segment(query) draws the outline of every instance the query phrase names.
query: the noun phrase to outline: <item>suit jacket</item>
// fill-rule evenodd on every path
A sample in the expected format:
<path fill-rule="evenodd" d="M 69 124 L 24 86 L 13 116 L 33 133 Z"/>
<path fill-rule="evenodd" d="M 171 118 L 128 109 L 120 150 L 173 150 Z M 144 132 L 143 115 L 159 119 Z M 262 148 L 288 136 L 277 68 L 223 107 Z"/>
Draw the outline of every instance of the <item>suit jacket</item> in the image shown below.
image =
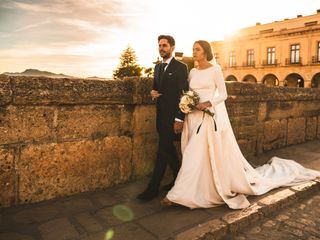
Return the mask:
<path fill-rule="evenodd" d="M 161 64 L 156 64 L 154 71 L 153 89 L 157 91 L 162 94 L 157 100 L 156 106 L 157 110 L 156 122 L 157 130 L 160 135 L 172 136 L 176 140 L 180 140 L 180 134 L 178 135 L 175 134 L 173 128 L 175 118 L 180 118 L 178 119 L 184 120 L 184 114 L 180 111 L 179 107 L 179 103 L 181 95 L 183 90 L 188 90 L 188 70 L 187 65 L 179 61 L 174 58 L 172 58 L 163 75 L 162 79 L 160 79 L 159 68 Z"/>

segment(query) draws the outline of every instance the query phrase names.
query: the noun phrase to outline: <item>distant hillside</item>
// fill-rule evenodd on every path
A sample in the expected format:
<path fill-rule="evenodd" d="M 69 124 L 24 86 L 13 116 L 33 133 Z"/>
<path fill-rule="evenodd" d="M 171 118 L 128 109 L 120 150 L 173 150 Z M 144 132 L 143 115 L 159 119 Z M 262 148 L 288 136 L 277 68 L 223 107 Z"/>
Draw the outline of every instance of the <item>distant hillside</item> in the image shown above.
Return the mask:
<path fill-rule="evenodd" d="M 90 76 L 92 77 L 88 77 L 85 79 L 92 80 L 114 80 L 111 78 L 100 77 L 94 76 Z"/>
<path fill-rule="evenodd" d="M 25 71 L 20 73 L 18 72 L 11 73 L 9 72 L 4 72 L 3 74 L 10 76 L 41 76 L 55 78 L 73 78 L 73 76 L 63 75 L 65 74 L 59 73 L 61 74 L 57 74 L 50 72 L 46 71 L 42 71 L 35 69 L 26 69 Z"/>
<path fill-rule="evenodd" d="M 1 73 L 10 76 L 31 76 L 38 77 L 40 76 L 54 78 L 79 78 L 77 77 L 71 76 L 63 74 L 62 73 L 58 74 L 46 71 L 41 71 L 37 69 L 27 69 L 23 72 L 7 72 Z M 112 78 L 99 77 L 95 76 L 91 76 L 84 79 L 93 80 L 112 80 Z"/>

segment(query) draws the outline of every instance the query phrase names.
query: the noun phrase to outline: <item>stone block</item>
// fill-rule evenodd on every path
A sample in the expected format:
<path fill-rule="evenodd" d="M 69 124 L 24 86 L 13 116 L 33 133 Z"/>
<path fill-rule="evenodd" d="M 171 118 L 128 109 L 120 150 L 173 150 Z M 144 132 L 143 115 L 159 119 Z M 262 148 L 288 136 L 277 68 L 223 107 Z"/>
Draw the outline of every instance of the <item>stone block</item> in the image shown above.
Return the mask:
<path fill-rule="evenodd" d="M 6 134 L 0 134 L 0 144 L 7 144 L 21 142 L 25 142 L 34 141 L 36 142 L 47 141 L 54 138 L 53 126 L 54 112 L 53 108 L 49 107 L 37 106 L 8 106 L 0 112 L 0 130 Z"/>
<path fill-rule="evenodd" d="M 226 222 L 227 222 L 230 232 L 233 233 L 237 232 L 242 228 L 250 223 L 252 223 L 259 220 L 259 219 L 263 217 L 262 213 L 260 212 L 261 206 L 255 203 L 249 206 L 249 207 L 239 211 L 229 213 L 225 215 L 222 219 Z"/>
<path fill-rule="evenodd" d="M 145 176 L 150 173 L 152 172 L 156 158 L 158 146 L 158 137 L 156 133 L 149 133 L 151 134 L 147 134 L 135 135 L 133 138 L 133 154 L 132 158 L 134 169 L 134 176 L 139 177 Z"/>
<path fill-rule="evenodd" d="M 257 126 L 240 126 L 236 128 L 238 130 L 235 133 L 236 138 L 239 139 L 256 139 L 258 134 L 258 131 Z"/>
<path fill-rule="evenodd" d="M 318 100 L 310 100 L 306 101 L 298 101 L 299 107 L 306 117 L 307 116 L 315 116 L 320 115 L 320 101 Z M 311 93 L 310 95 L 312 96 Z"/>
<path fill-rule="evenodd" d="M 241 151 L 246 158 L 255 155 L 256 151 L 256 140 L 252 139 L 240 139 L 237 141 L 241 150 Z"/>
<path fill-rule="evenodd" d="M 133 114 L 133 131 L 135 135 L 146 134 L 151 134 L 156 132 L 156 109 L 154 105 L 143 105 L 141 106 L 136 106 L 134 111 Z"/>
<path fill-rule="evenodd" d="M 151 78 L 140 78 L 140 79 L 136 77 L 128 77 L 124 79 L 127 80 L 131 80 L 133 83 L 133 103 L 136 104 L 154 104 L 154 101 L 151 99 L 150 92 L 152 88 L 153 83 L 153 79 Z"/>
<path fill-rule="evenodd" d="M 109 191 L 104 191 L 106 190 L 99 191 L 95 191 L 94 194 L 91 194 L 90 197 L 95 204 L 95 206 L 100 207 L 111 206 L 116 204 L 121 201 L 119 200 L 121 199 L 117 194 L 116 195 L 112 189 Z"/>
<path fill-rule="evenodd" d="M 177 240 L 186 240 L 203 239 L 201 238 L 210 239 L 220 239 L 220 237 L 225 236 L 227 233 L 228 227 L 227 229 L 227 224 L 219 219 L 214 219 L 198 225 L 195 227 L 191 228 L 176 235 L 174 239 Z"/>
<path fill-rule="evenodd" d="M 37 206 L 32 208 L 28 208 L 12 213 L 11 216 L 14 221 L 14 222 L 18 223 L 22 225 L 26 225 L 35 223 L 39 223 L 48 221 L 57 217 L 63 210 L 58 203 L 50 203 L 50 204 Z"/>
<path fill-rule="evenodd" d="M 96 209 L 96 207 L 90 199 L 91 198 L 87 198 L 79 196 L 74 196 L 76 197 L 71 197 L 71 198 L 64 201 L 63 200 L 63 205 L 65 209 L 65 211 L 72 214 L 73 215 L 76 213 L 78 213 L 86 211 L 95 211 Z"/>
<path fill-rule="evenodd" d="M 263 153 L 264 149 L 263 151 L 264 139 L 264 122 L 260 121 L 262 122 L 258 122 L 257 127 L 257 139 L 256 154 L 258 155 L 262 153 Z"/>
<path fill-rule="evenodd" d="M 96 103 L 101 104 L 101 103 L 112 104 L 127 104 L 132 103 L 132 81 L 104 81 L 94 80 L 57 78 L 37 77 L 27 77 L 14 77 L 12 80 L 14 89 L 13 102 L 18 105 L 49 105 L 72 104 L 92 104 Z"/>
<path fill-rule="evenodd" d="M 319 191 L 320 189 L 320 183 L 319 183 L 315 181 L 310 181 L 308 182 L 294 186 L 291 187 L 292 190 L 296 191 L 296 196 L 299 197 L 304 197 L 315 192 Z"/>
<path fill-rule="evenodd" d="M 252 102 L 233 102 L 233 103 L 228 105 L 228 112 L 230 116 L 230 117 L 249 116 L 256 115 L 258 111 L 259 107 L 258 102 L 254 102 L 254 101 Z"/>
<path fill-rule="evenodd" d="M 0 106 L 2 106 L 6 105 L 10 103 L 12 98 L 12 92 L 10 84 L 10 78 L 8 76 L 1 74 L 0 75 Z M 0 110 L 1 112 L 1 107 Z"/>
<path fill-rule="evenodd" d="M 135 108 L 135 106 L 131 105 L 121 105 L 117 106 L 120 107 L 120 134 L 126 136 L 130 136 L 130 137 L 134 134 L 133 129 L 133 112 Z"/>
<path fill-rule="evenodd" d="M 83 212 L 83 213 L 76 214 L 74 217 L 79 224 L 86 230 L 86 232 L 92 233 L 93 232 L 97 232 L 103 230 L 103 228 L 99 222 L 91 215 L 87 212 Z"/>
<path fill-rule="evenodd" d="M 284 189 L 277 192 L 264 197 L 263 198 L 259 200 L 259 203 L 266 205 L 277 204 L 278 202 L 286 200 L 295 196 L 294 192 L 289 189 Z"/>
<path fill-rule="evenodd" d="M 252 126 L 256 126 L 257 122 L 257 118 L 256 115 L 249 115 L 245 116 L 235 116 L 232 118 L 234 123 L 235 124 L 239 127 L 245 127 Z"/>
<path fill-rule="evenodd" d="M 267 119 L 282 119 L 292 117 L 298 117 L 302 115 L 303 109 L 300 107 L 298 102 L 290 101 L 268 101 L 267 104 Z"/>
<path fill-rule="evenodd" d="M 18 169 L 19 167 L 20 182 L 19 195 L 21 203 L 30 202 L 35 202 L 60 196 L 70 195 L 75 193 L 94 190 L 98 188 L 103 188 L 126 181 L 131 177 L 132 169 L 131 161 L 132 153 L 132 146 L 131 139 L 127 137 L 108 137 L 102 140 L 57 143 L 33 145 L 29 145 L 22 149 Z"/>
<path fill-rule="evenodd" d="M 260 102 L 258 112 L 258 119 L 256 120 L 260 121 L 264 121 L 266 119 L 267 115 L 267 103 L 265 102 Z"/>
<path fill-rule="evenodd" d="M 273 149 L 282 147 L 286 145 L 287 120 L 285 119 L 281 119 L 283 120 L 273 120 L 265 122 L 264 125 L 263 150 L 266 151 Z"/>
<path fill-rule="evenodd" d="M 138 224 L 143 226 L 147 230 L 157 236 L 158 236 L 158 239 L 169 239 L 169 236 L 174 232 L 178 232 L 184 230 L 186 226 L 189 226 L 199 224 L 209 219 L 210 216 L 205 212 L 203 210 L 199 210 L 195 209 L 191 211 L 187 211 L 183 208 L 175 208 L 168 211 L 161 211 L 156 214 L 152 214 L 137 220 Z"/>
<path fill-rule="evenodd" d="M 301 143 L 305 141 L 305 137 L 306 133 L 305 131 L 306 127 L 306 122 L 305 118 L 290 118 L 288 119 L 287 138 L 287 145 Z"/>
<path fill-rule="evenodd" d="M 9 149 L 1 148 L 0 146 L 0 190 L 1 188 L 0 195 L 0 208 L 3 207 L 7 207 L 14 204 L 15 202 L 15 183 L 16 179 L 15 166 L 14 160 L 15 161 L 14 151 L 13 149 Z"/>
<path fill-rule="evenodd" d="M 108 136 L 120 135 L 121 129 L 121 106 L 113 105 L 95 105 L 91 106 L 76 106 L 62 107 L 57 110 L 56 131 L 58 140 L 66 140 L 86 138 L 93 139 L 100 139 L 104 138 Z"/>
<path fill-rule="evenodd" d="M 52 220 L 46 223 L 40 225 L 38 228 L 39 231 L 43 240 L 48 240 L 67 239 L 73 239 L 79 237 L 79 234 L 75 228 L 70 222 L 67 218 L 60 218 L 58 219 Z"/>
<path fill-rule="evenodd" d="M 266 196 L 261 198 L 258 202 L 259 204 L 263 204 L 266 205 L 261 210 L 263 213 L 268 215 L 276 212 L 280 209 L 287 205 L 288 205 L 293 202 L 296 198 L 296 193 L 289 189 L 284 189 L 272 194 L 270 194 Z"/>
<path fill-rule="evenodd" d="M 314 140 L 316 138 L 317 134 L 317 117 L 315 116 L 313 117 L 309 117 L 307 118 L 306 131 L 306 140 Z"/>

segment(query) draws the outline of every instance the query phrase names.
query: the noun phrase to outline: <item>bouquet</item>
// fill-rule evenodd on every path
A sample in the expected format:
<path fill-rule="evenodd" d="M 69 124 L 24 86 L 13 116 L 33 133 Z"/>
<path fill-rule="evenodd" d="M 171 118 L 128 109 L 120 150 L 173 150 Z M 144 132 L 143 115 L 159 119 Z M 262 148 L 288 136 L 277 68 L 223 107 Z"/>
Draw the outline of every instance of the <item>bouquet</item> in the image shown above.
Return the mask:
<path fill-rule="evenodd" d="M 180 99 L 179 107 L 182 112 L 186 114 L 190 113 L 194 110 L 196 109 L 196 105 L 199 103 L 200 99 L 198 93 L 192 90 L 188 90 L 190 91 L 183 91 L 183 93 Z M 197 130 L 197 134 L 198 133 L 202 124 L 205 114 L 207 114 L 211 116 L 212 118 L 214 115 L 215 114 L 208 109 L 204 109 L 203 112 L 203 116 L 202 121 Z M 215 132 L 217 129 L 216 124 L 214 118 Z"/>
<path fill-rule="evenodd" d="M 179 107 L 182 112 L 186 114 L 191 113 L 195 108 L 196 110 L 196 105 L 199 103 L 200 99 L 198 93 L 192 90 L 188 90 L 190 91 L 183 91 L 183 93 L 180 99 Z M 208 114 L 213 117 L 214 115 L 215 114 L 208 109 L 204 109 L 203 112 Z"/>

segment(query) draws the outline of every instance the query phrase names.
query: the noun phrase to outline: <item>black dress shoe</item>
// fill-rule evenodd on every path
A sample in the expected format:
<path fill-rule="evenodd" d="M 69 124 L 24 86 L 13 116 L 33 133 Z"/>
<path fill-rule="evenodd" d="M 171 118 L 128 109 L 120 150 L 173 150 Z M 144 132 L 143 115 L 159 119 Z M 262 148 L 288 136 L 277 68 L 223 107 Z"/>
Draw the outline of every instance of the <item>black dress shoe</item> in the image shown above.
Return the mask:
<path fill-rule="evenodd" d="M 138 199 L 146 201 L 152 200 L 154 198 L 158 196 L 158 190 L 152 190 L 148 189 L 146 190 L 137 196 Z"/>
<path fill-rule="evenodd" d="M 165 191 L 170 191 L 173 186 L 174 186 L 174 182 L 170 182 L 172 183 L 163 186 L 162 189 Z"/>

